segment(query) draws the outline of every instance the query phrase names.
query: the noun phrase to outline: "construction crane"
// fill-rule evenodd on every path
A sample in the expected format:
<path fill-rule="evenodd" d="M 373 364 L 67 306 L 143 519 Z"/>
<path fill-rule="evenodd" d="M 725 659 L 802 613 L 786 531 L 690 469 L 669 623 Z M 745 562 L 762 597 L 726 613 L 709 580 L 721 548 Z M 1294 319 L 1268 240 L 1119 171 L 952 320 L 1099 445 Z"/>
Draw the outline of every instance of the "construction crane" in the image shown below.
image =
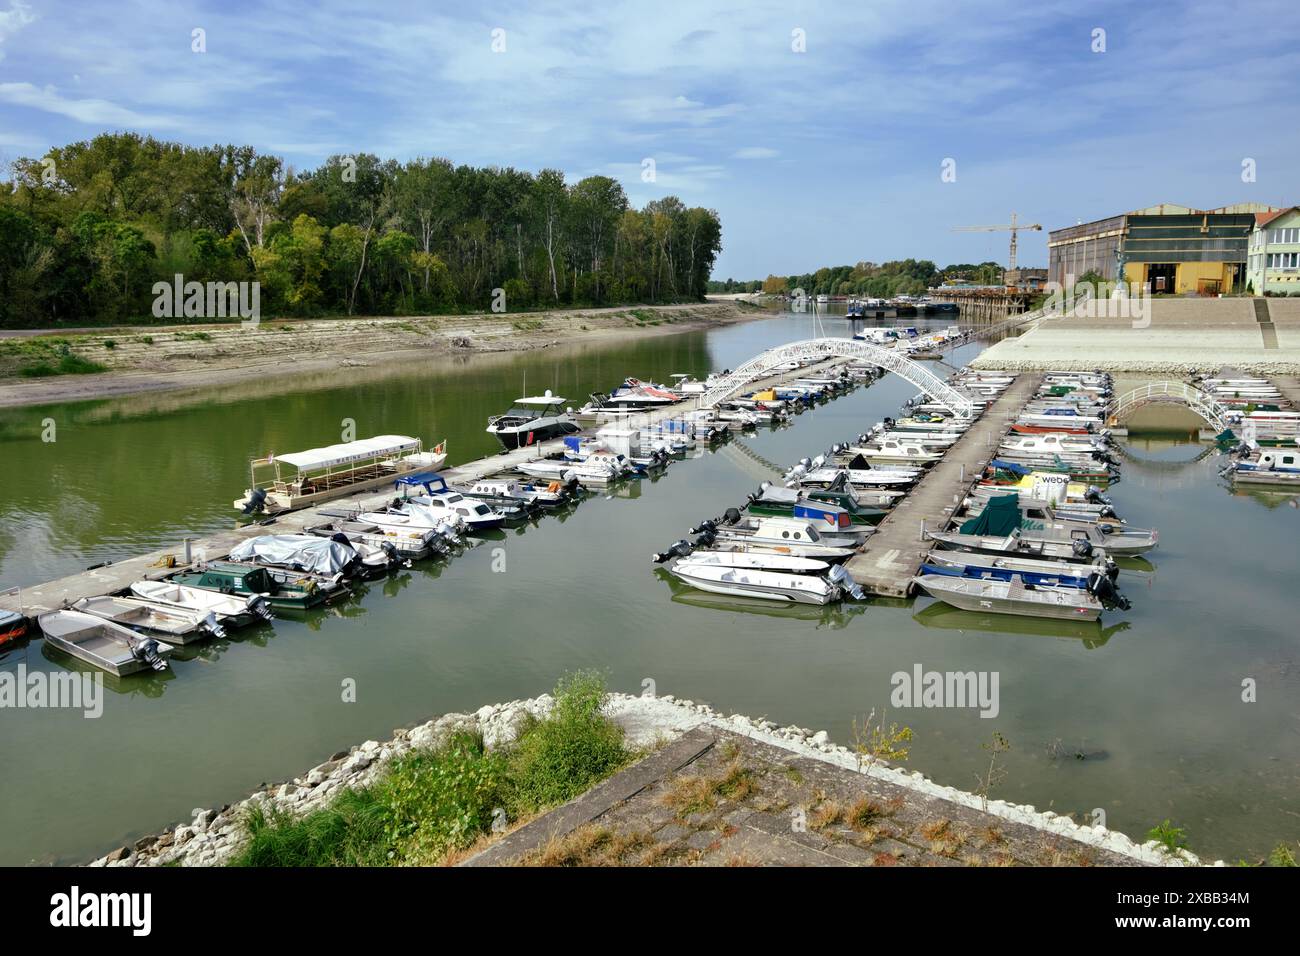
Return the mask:
<path fill-rule="evenodd" d="M 1008 271 L 1016 270 L 1017 252 L 1017 235 L 1019 230 L 1026 230 L 1041 231 L 1043 227 L 1039 224 L 1030 224 L 1018 223 L 1017 214 L 1012 212 L 1010 224 L 1000 225 L 954 227 L 953 231 L 968 232 L 1010 231 L 1010 242 Z"/>

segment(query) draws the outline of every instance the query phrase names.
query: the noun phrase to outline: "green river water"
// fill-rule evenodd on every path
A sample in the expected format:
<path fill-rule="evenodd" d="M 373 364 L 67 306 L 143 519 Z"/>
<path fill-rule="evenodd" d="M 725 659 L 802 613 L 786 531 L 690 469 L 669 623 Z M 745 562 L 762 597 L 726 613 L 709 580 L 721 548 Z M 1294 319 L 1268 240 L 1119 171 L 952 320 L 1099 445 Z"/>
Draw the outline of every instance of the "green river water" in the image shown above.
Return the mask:
<path fill-rule="evenodd" d="M 1120 583 L 1135 605 L 1092 628 L 955 612 L 929 601 L 876 602 L 846 610 L 747 608 L 679 589 L 655 572 L 648 557 L 757 486 L 756 466 L 732 449 L 676 463 L 663 475 L 475 548 L 447 564 L 427 563 L 367 586 L 347 604 L 179 652 L 169 674 L 111 682 L 101 719 L 61 710 L 0 710 L 0 864 L 77 863 L 275 780 L 293 777 L 340 749 L 435 715 L 546 692 L 565 671 L 592 666 L 607 671 L 611 689 L 637 694 L 648 677 L 660 692 L 818 730 L 849 744 L 853 719 L 889 705 L 892 674 L 913 669 L 998 672 L 1001 710 L 993 720 L 967 709 L 891 709 L 889 717 L 916 730 L 908 766 L 946 784 L 971 789 L 989 762 L 984 746 L 997 730 L 1012 744 L 995 796 L 1075 815 L 1103 809 L 1108 824 L 1138 839 L 1165 817 L 1186 828 L 1191 849 L 1216 858 L 1258 857 L 1279 842 L 1300 840 L 1300 640 L 1294 628 L 1297 514 L 1294 499 L 1233 495 L 1216 476 L 1221 462 L 1184 433 L 1129 439 L 1123 480 L 1109 492 L 1129 524 L 1161 530 L 1153 574 L 1124 573 Z M 550 388 L 576 402 L 631 375 L 650 380 L 736 365 L 773 345 L 810 336 L 809 319 L 787 315 L 725 328 L 495 357 L 366 368 L 190 395 L 169 393 L 70 405 L 1 411 L 0 588 L 36 583 L 232 524 L 249 457 L 337 442 L 344 418 L 356 420 L 356 434 L 402 433 L 448 441 L 452 464 L 495 451 L 484 421 L 522 393 Z M 916 388 L 891 376 L 744 442 L 765 460 L 793 462 L 892 414 Z M 0 653 L 0 667 L 57 670 L 72 666 L 34 640 Z M 57 442 L 39 439 L 45 418 L 56 420 Z M 494 546 L 505 547 L 505 572 L 492 573 Z M 342 702 L 341 683 L 356 680 L 357 702 Z M 1242 702 L 1242 682 L 1257 685 L 1257 703 Z M 831 319 L 826 332 L 846 335 L 847 324 Z"/>

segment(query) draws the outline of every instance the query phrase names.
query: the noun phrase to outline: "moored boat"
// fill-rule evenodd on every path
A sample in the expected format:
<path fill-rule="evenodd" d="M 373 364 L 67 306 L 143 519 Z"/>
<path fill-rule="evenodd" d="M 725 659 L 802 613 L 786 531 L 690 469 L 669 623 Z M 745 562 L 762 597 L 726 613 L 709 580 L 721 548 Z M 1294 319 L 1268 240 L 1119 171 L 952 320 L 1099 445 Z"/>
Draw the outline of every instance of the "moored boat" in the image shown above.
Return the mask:
<path fill-rule="evenodd" d="M 154 639 L 145 637 L 126 627 L 87 613 L 64 609 L 45 613 L 38 617 L 38 623 L 47 644 L 118 677 L 124 677 L 147 670 L 163 671 L 168 668 L 167 656 L 172 649 Z"/>

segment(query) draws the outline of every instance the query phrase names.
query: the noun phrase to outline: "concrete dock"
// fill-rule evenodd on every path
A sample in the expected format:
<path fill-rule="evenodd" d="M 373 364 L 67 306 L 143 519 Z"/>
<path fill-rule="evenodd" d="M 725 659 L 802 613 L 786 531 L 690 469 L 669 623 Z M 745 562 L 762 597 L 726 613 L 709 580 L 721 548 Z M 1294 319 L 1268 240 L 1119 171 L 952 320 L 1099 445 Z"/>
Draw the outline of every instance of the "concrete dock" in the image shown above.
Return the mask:
<path fill-rule="evenodd" d="M 126 558 L 47 583 L 25 587 L 0 595 L 0 607 L 33 617 L 66 606 L 82 598 L 118 592 L 143 579 L 160 579 L 185 569 L 202 560 L 220 560 L 243 540 L 268 534 L 295 534 L 339 520 L 334 514 L 343 509 L 361 511 L 378 509 L 389 503 L 396 494 L 391 487 L 336 498 L 314 507 L 280 514 L 235 527 L 236 513 L 232 508 L 232 528 L 188 541 L 188 558 L 185 541 L 143 555 Z M 561 438 L 478 459 L 439 471 L 449 485 L 463 485 L 504 472 L 532 459 L 558 453 L 565 447 Z M 611 421 L 642 428 L 695 413 L 697 403 L 689 399 L 676 405 L 634 413 Z M 798 370 L 758 380 L 747 386 L 755 391 L 798 378 L 823 375 L 847 363 L 845 358 L 830 358 Z M 589 435 L 593 432 L 586 428 L 580 434 Z"/>
<path fill-rule="evenodd" d="M 911 579 L 917 572 L 930 547 L 922 538 L 922 530 L 945 530 L 956 506 L 990 459 L 994 457 L 1002 439 L 1042 380 L 1040 374 L 1026 373 L 1018 376 L 985 412 L 887 515 L 867 539 L 859 554 L 849 559 L 845 569 L 871 595 L 905 598 L 911 589 Z"/>

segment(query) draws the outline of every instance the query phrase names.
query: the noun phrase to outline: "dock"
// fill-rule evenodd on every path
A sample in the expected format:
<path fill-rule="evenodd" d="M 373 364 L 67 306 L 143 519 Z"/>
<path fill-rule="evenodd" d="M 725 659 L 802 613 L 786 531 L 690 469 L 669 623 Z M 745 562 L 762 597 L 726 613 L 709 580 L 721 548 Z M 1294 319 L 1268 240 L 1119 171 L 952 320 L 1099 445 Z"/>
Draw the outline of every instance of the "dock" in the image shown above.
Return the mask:
<path fill-rule="evenodd" d="M 1016 378 L 912 489 L 886 516 L 867 539 L 859 554 L 849 559 L 845 567 L 854 580 L 871 595 L 900 598 L 908 596 L 913 579 L 930 548 L 923 538 L 923 531 L 945 530 L 954 511 L 971 484 L 995 455 L 1002 439 L 1042 380 L 1041 374 L 1023 373 Z"/>
<path fill-rule="evenodd" d="M 364 511 L 379 509 L 390 502 L 397 492 L 391 487 L 380 491 L 360 492 L 336 498 L 305 509 L 283 512 L 238 526 L 232 509 L 232 529 L 177 542 L 172 546 L 100 565 L 47 583 L 12 589 L 0 596 L 0 608 L 16 611 L 33 618 L 43 613 L 68 606 L 82 598 L 120 592 L 136 581 L 161 579 L 205 561 L 221 560 L 243 540 L 268 534 L 302 534 L 310 528 L 332 523 L 341 509 Z M 437 472 L 451 485 L 465 485 L 505 472 L 527 461 L 561 452 L 565 448 L 562 437 L 519 449 L 484 457 Z M 689 399 L 672 406 L 635 412 L 602 423 L 647 427 L 695 413 L 697 403 Z M 747 386 L 757 391 L 795 379 L 833 372 L 848 361 L 835 356 L 805 367 L 758 380 Z M 579 434 L 590 435 L 595 429 L 584 428 Z"/>

